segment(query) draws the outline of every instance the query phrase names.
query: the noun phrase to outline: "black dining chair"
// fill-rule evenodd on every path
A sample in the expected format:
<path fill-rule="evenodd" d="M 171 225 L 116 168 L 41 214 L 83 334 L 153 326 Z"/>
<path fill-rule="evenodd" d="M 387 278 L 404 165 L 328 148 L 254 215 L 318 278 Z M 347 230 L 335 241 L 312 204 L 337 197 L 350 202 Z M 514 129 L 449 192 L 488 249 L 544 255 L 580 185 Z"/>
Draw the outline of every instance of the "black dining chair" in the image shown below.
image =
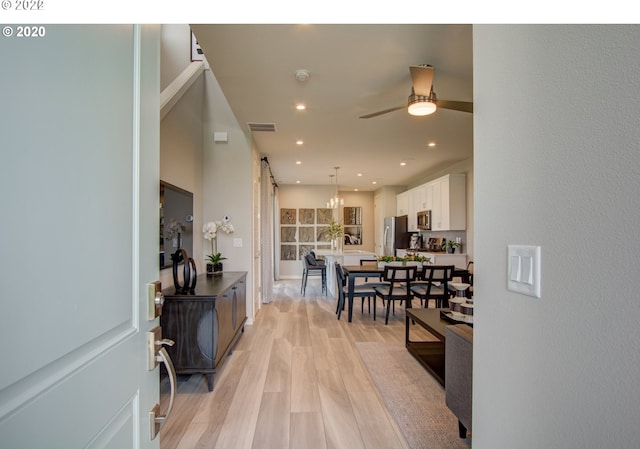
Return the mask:
<path fill-rule="evenodd" d="M 449 289 L 449 282 L 451 282 L 455 265 L 424 265 L 421 272 L 418 282 L 414 283 L 411 288 L 413 294 L 419 298 L 423 307 L 428 308 L 430 299 L 434 300 L 436 308 L 448 307 L 448 300 L 452 295 Z"/>
<path fill-rule="evenodd" d="M 470 284 L 465 292 L 465 296 L 469 299 L 473 298 L 473 278 L 474 276 L 473 271 L 473 267 L 474 261 L 469 261 L 466 266 L 466 270 L 454 270 L 454 277 L 460 277 L 461 282 Z M 457 296 L 458 292 L 453 286 L 449 285 L 449 289 L 453 296 Z M 456 271 L 464 271 L 464 275 L 456 276 Z"/>
<path fill-rule="evenodd" d="M 374 287 L 376 294 L 376 298 L 379 297 L 386 302 L 386 309 L 385 324 L 388 324 L 389 315 L 391 310 L 392 304 L 394 305 L 394 316 L 395 314 L 395 301 L 405 302 L 405 310 L 412 307 L 412 303 L 413 295 L 411 289 L 412 282 L 416 281 L 417 272 L 419 267 L 413 265 L 407 266 L 394 266 L 388 265 L 384 267 L 382 279 L 382 283 Z M 374 320 L 376 311 L 376 301 L 374 298 Z"/>
<path fill-rule="evenodd" d="M 302 258 L 303 269 L 301 289 L 301 293 L 303 297 L 305 296 L 308 277 L 311 276 L 320 276 L 321 278 L 322 292 L 326 295 L 327 290 L 326 285 L 326 270 L 327 268 L 323 260 L 316 259 L 314 251 L 306 251 Z"/>
<path fill-rule="evenodd" d="M 381 276 L 380 274 L 376 274 L 371 276 L 366 276 L 363 278 L 357 278 L 356 281 L 357 283 L 359 279 L 364 279 L 364 283 L 360 282 L 359 286 L 364 287 L 369 287 L 373 292 L 373 287 L 380 283 Z M 360 259 L 359 262 L 360 266 L 372 266 L 377 268 L 378 263 L 377 259 Z M 375 296 L 375 292 L 371 297 L 368 297 L 368 308 L 369 314 L 371 311 L 371 298 Z M 361 306 L 361 312 L 364 313 L 363 307 L 364 305 L 364 297 Z M 369 278 L 374 278 L 376 282 L 369 282 Z"/>
<path fill-rule="evenodd" d="M 348 298 L 348 286 L 347 277 L 340 263 L 335 262 L 336 278 L 338 297 L 338 301 L 336 311 L 339 320 L 344 307 L 345 303 Z M 368 284 L 354 284 L 354 289 L 353 294 L 354 298 L 359 297 L 362 301 L 362 313 L 364 313 L 363 308 L 364 300 L 365 298 L 369 299 L 374 298 L 376 293 L 372 286 Z M 374 309 L 374 321 L 375 319 L 375 307 Z M 374 301 L 374 307 L 375 305 L 375 299 Z M 370 312 L 370 306 L 369 308 L 369 314 Z"/>

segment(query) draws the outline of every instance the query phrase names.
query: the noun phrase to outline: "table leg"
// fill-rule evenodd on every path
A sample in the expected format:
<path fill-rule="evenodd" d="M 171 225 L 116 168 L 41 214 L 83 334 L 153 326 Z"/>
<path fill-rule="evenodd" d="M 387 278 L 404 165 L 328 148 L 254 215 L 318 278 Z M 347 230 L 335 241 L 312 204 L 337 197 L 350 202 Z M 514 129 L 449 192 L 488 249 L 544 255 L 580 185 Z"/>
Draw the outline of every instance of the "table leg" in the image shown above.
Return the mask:
<path fill-rule="evenodd" d="M 355 281 L 355 276 L 351 275 L 349 275 L 348 280 L 348 322 L 352 322 L 353 301 L 354 297 Z"/>

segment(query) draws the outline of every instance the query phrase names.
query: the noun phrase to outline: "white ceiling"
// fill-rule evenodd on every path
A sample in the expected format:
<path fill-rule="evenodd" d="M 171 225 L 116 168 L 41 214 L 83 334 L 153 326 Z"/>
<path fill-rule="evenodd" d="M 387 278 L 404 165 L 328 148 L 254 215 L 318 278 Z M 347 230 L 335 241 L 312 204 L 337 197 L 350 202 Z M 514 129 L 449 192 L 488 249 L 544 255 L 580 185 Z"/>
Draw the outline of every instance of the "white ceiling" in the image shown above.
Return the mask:
<path fill-rule="evenodd" d="M 473 156 L 472 114 L 442 109 L 429 116 L 413 118 L 404 109 L 371 119 L 359 119 L 361 115 L 405 104 L 411 90 L 410 65 L 428 64 L 435 67 L 433 86 L 438 98 L 444 100 L 473 101 L 472 32 L 470 25 L 191 25 L 198 41 L 239 123 L 248 132 L 248 123 L 275 123 L 276 132 L 253 132 L 253 138 L 258 150 L 266 156 L 278 184 L 331 184 L 335 166 L 339 166 L 338 181 L 341 190 L 374 190 L 383 185 L 405 185 L 426 171 L 433 171 Z M 296 80 L 295 74 L 298 69 L 307 69 L 311 77 L 303 83 Z M 294 109 L 298 102 L 305 102 L 307 109 L 301 112 Z M 436 148 L 428 148 L 428 142 L 436 142 Z M 304 146 L 295 145 L 298 139 L 304 140 Z"/>

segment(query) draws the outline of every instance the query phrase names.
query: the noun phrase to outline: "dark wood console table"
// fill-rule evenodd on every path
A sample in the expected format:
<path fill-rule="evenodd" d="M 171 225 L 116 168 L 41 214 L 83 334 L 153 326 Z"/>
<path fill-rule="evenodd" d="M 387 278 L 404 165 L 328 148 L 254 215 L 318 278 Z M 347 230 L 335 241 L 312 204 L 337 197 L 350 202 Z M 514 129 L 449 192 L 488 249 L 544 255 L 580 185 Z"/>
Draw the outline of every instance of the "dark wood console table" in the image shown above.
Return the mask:
<path fill-rule="evenodd" d="M 405 344 L 408 350 L 438 381 L 441 385 L 445 386 L 445 328 L 453 323 L 441 320 L 440 313 L 441 309 L 437 308 L 433 309 L 427 308 L 410 308 L 406 310 L 406 321 Z M 439 341 L 410 341 L 410 329 L 412 320 L 437 338 Z"/>
<path fill-rule="evenodd" d="M 163 332 L 163 337 L 173 340 L 176 344 L 166 348 L 173 362 L 177 374 L 185 374 L 202 373 L 207 375 L 209 392 L 213 390 L 213 377 L 218 367 L 223 363 L 244 330 L 246 319 L 246 272 L 225 272 L 220 276 L 199 275 L 194 294 L 176 294 L 174 287 L 163 290 L 165 300 L 160 321 Z"/>

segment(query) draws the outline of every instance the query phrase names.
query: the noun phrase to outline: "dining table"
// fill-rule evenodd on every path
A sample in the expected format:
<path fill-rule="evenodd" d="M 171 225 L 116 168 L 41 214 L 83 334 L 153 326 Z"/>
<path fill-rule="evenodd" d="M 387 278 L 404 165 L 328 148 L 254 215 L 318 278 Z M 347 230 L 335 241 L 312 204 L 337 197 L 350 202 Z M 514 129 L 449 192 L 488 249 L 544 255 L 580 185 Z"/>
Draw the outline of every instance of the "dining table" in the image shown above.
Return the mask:
<path fill-rule="evenodd" d="M 346 300 L 347 300 L 348 322 L 352 322 L 354 292 L 356 280 L 358 278 L 375 278 L 380 281 L 384 272 L 384 266 L 380 265 L 367 264 L 363 265 L 345 265 L 342 267 L 347 279 L 347 284 L 348 292 Z M 453 273 L 453 277 L 460 277 L 465 282 L 469 279 L 470 273 L 468 269 L 456 267 Z M 338 308 L 343 308 L 345 304 L 338 304 Z"/>

